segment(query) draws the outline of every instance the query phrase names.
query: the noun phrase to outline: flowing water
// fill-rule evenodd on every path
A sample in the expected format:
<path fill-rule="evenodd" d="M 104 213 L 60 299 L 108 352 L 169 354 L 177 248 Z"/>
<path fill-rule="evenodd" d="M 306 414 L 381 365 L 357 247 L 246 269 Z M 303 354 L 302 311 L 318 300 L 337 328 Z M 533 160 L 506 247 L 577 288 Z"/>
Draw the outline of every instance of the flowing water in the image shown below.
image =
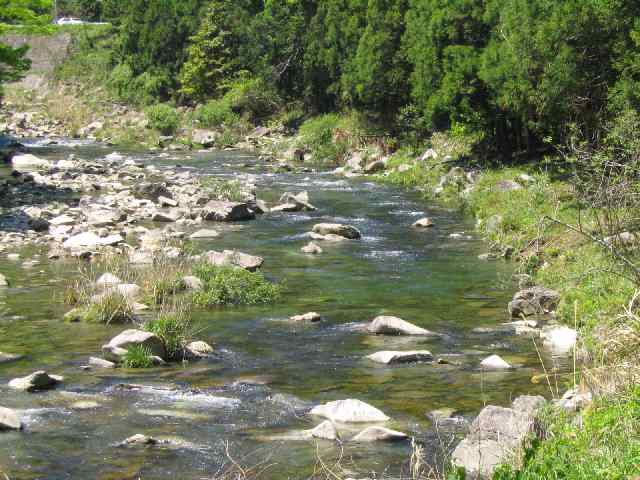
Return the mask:
<path fill-rule="evenodd" d="M 195 169 L 203 174 L 255 176 L 259 196 L 272 204 L 282 192 L 307 190 L 318 211 L 264 215 L 252 222 L 221 226 L 222 237 L 197 243 L 202 250 L 233 248 L 265 257 L 264 274 L 286 285 L 283 300 L 275 305 L 196 312 L 198 338 L 216 344 L 220 354 L 214 359 L 142 371 L 104 370 L 83 371 L 80 367 L 123 327 L 63 323 L 59 297 L 65 281 L 78 269 L 74 262 L 48 263 L 44 254 L 39 265 L 26 269 L 18 262 L 0 259 L 0 269 L 12 282 L 11 288 L 0 291 L 0 351 L 26 354 L 22 361 L 0 365 L 0 404 L 25 411 L 26 432 L 0 434 L 0 469 L 12 479 L 195 479 L 215 477 L 230 455 L 245 466 L 266 460 L 271 465 L 262 478 L 307 478 L 313 471 L 318 455 L 329 463 L 342 453 L 344 467 L 357 475 L 399 476 L 412 452 L 409 443 L 362 445 L 287 440 L 277 437 L 296 430 L 311 428 L 321 421 L 306 414 L 311 406 L 336 399 L 357 398 L 382 409 L 392 420 L 388 426 L 413 435 L 423 445 L 429 458 L 449 446 L 450 435 L 435 430 L 425 413 L 446 406 L 470 418 L 487 402 L 506 406 L 518 393 L 544 393 L 545 387 L 531 384 L 530 377 L 540 371 L 540 361 L 530 339 L 517 337 L 500 325 L 508 320 L 505 307 L 515 288 L 509 279 L 513 267 L 503 262 L 483 262 L 476 257 L 487 248 L 473 232 L 473 221 L 456 212 L 424 201 L 414 193 L 362 179 L 346 179 L 323 173 L 268 173 L 252 155 L 235 152 L 166 155 L 148 153 L 132 155 L 163 168 Z M 363 240 L 323 245 L 323 255 L 311 256 L 300 253 L 314 222 L 351 223 L 363 232 Z M 366 335 L 357 327 L 381 314 L 395 315 L 446 336 L 431 339 Z M 454 362 L 449 365 L 426 363 L 388 367 L 377 365 L 363 358 L 377 350 L 427 349 Z M 56 390 L 37 394 L 16 393 L 5 387 L 9 380 L 39 369 L 66 376 L 64 384 Z M 42 147 L 36 154 L 49 159 L 65 158 L 72 152 L 79 158 L 99 159 L 111 151 L 97 145 Z M 172 447 L 140 448 L 114 448 L 114 444 L 136 433 L 176 440 Z M 477 367 L 483 357 L 496 352 L 518 367 L 508 372 L 482 373 Z M 285 321 L 290 315 L 317 310 L 325 318 L 321 324 L 298 326 Z M 412 222 L 423 216 L 433 217 L 436 227 L 423 232 L 409 228 Z M 118 388 L 122 383 L 144 385 L 136 390 Z M 22 261 L 40 252 L 23 250 Z M 473 332 L 479 327 L 490 327 L 492 331 Z M 464 238 L 451 238 L 451 234 L 464 232 Z"/>

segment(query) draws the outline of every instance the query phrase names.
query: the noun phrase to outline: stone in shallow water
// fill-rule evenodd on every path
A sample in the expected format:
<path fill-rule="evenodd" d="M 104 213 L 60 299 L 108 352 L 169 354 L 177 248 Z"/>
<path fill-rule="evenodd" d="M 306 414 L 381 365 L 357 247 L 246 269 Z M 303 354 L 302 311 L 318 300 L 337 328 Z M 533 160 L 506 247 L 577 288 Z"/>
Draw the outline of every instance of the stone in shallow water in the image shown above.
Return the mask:
<path fill-rule="evenodd" d="M 115 356 L 117 358 L 126 353 L 127 349 L 133 346 L 140 346 L 146 348 L 151 355 L 160 357 L 162 359 L 166 359 L 166 351 L 163 342 L 159 337 L 152 333 L 145 331 L 133 329 L 129 329 L 124 331 L 114 338 L 106 345 L 102 347 L 103 352 L 108 355 Z"/>
<path fill-rule="evenodd" d="M 366 403 L 356 399 L 348 399 L 335 401 L 314 407 L 310 413 L 316 415 L 324 417 L 335 422 L 348 423 L 377 422 L 382 422 L 390 420 L 382 411 Z"/>
<path fill-rule="evenodd" d="M 397 317 L 389 316 L 378 316 L 368 325 L 367 330 L 371 333 L 378 334 L 401 335 L 421 335 L 428 336 L 437 334 L 417 326 L 403 320 Z"/>
<path fill-rule="evenodd" d="M 305 246 L 301 248 L 302 253 L 311 254 L 319 254 L 323 253 L 323 251 L 321 247 L 315 243 L 314 242 L 310 242 Z"/>
<path fill-rule="evenodd" d="M 361 233 L 358 229 L 354 227 L 349 225 L 330 223 L 321 223 L 313 226 L 313 233 L 326 236 L 327 235 L 337 235 L 349 239 L 357 239 L 361 238 Z"/>
<path fill-rule="evenodd" d="M 431 218 L 425 218 L 427 217 L 420 219 L 411 225 L 415 228 L 429 228 L 434 226 L 434 224 Z"/>
<path fill-rule="evenodd" d="M 55 375 L 50 375 L 43 371 L 37 371 L 28 376 L 14 379 L 9 382 L 9 387 L 17 390 L 21 390 L 29 392 L 33 392 L 43 390 L 54 388 L 59 383 L 63 380 L 63 377 Z"/>
<path fill-rule="evenodd" d="M 334 424 L 330 420 L 326 420 L 311 430 L 310 431 L 312 437 L 321 439 L 330 440 L 335 440 L 339 439 L 339 435 L 337 430 Z"/>
<path fill-rule="evenodd" d="M 7 430 L 21 430 L 23 427 L 21 419 L 17 412 L 11 409 L 3 407 L 0 407 L 0 431 Z"/>
<path fill-rule="evenodd" d="M 203 229 L 195 232 L 191 234 L 189 238 L 192 239 L 202 239 L 215 238 L 220 236 L 220 233 L 218 231 L 210 229 Z"/>
<path fill-rule="evenodd" d="M 539 286 L 534 286 L 520 291 L 515 294 L 512 301 L 508 304 L 508 310 L 512 317 L 524 317 L 541 314 L 545 314 L 555 310 L 560 300 L 560 294 L 553 290 Z"/>
<path fill-rule="evenodd" d="M 373 426 L 365 429 L 356 435 L 352 440 L 355 442 L 374 442 L 378 441 L 389 442 L 402 441 L 407 439 L 409 437 L 405 433 L 393 430 L 378 426 Z"/>
<path fill-rule="evenodd" d="M 152 437 L 141 434 L 136 434 L 126 439 L 122 442 L 116 445 L 120 447 L 131 446 L 152 446 L 168 442 L 161 441 L 156 439 Z"/>
<path fill-rule="evenodd" d="M 205 259 L 211 264 L 217 266 L 236 266 L 249 271 L 255 271 L 263 265 L 264 261 L 262 257 L 250 255 L 242 252 L 229 250 L 225 250 L 222 252 L 214 251 L 210 251 L 204 254 Z"/>
<path fill-rule="evenodd" d="M 480 365 L 483 369 L 502 370 L 510 369 L 513 367 L 509 364 L 498 355 L 491 355 L 483 360 Z"/>
<path fill-rule="evenodd" d="M 24 356 L 19 354 L 13 354 L 0 352 L 0 364 L 15 361 L 17 361 L 23 358 L 24 358 Z"/>
<path fill-rule="evenodd" d="M 89 361 L 89 365 L 93 367 L 102 368 L 108 369 L 115 368 L 116 364 L 107 360 L 95 357 L 90 357 Z"/>
<path fill-rule="evenodd" d="M 420 351 L 379 351 L 366 357 L 375 362 L 385 364 L 394 364 L 418 362 L 432 361 L 433 359 L 431 352 L 424 350 Z"/>
<path fill-rule="evenodd" d="M 309 312 L 304 314 L 292 316 L 289 320 L 293 321 L 294 322 L 312 322 L 310 323 L 320 322 L 322 319 L 321 315 L 316 312 Z"/>

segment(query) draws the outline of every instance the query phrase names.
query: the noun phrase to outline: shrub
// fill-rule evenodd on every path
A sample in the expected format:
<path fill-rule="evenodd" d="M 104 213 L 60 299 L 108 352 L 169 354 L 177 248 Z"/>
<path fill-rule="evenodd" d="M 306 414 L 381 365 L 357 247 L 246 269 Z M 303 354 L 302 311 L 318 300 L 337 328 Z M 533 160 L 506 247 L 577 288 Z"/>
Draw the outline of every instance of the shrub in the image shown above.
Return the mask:
<path fill-rule="evenodd" d="M 241 78 L 231 83 L 229 90 L 223 98 L 228 102 L 231 109 L 235 112 L 239 113 L 251 121 L 259 120 L 269 116 L 278 110 L 281 101 L 276 89 L 269 83 L 261 78 Z"/>
<path fill-rule="evenodd" d="M 175 295 L 179 293 L 185 289 L 185 285 L 180 273 L 171 273 L 167 272 L 167 275 L 150 279 L 145 289 L 147 301 L 150 303 L 158 305 L 166 303 Z"/>
<path fill-rule="evenodd" d="M 214 177 L 205 177 L 200 180 L 201 187 L 210 195 L 220 200 L 235 201 L 237 202 L 246 201 L 248 194 L 243 190 L 243 186 L 241 182 L 237 180 L 221 180 Z"/>
<path fill-rule="evenodd" d="M 133 309 L 128 299 L 118 292 L 113 291 L 103 294 L 93 300 L 85 300 L 89 303 L 84 306 L 80 306 L 67 313 L 64 317 L 65 321 L 73 322 L 80 321 L 88 323 L 101 323 L 105 324 L 133 322 L 134 316 Z"/>
<path fill-rule="evenodd" d="M 123 366 L 126 368 L 148 368 L 153 367 L 154 363 L 151 357 L 151 354 L 148 348 L 140 345 L 136 345 L 129 348 L 124 356 L 123 361 Z"/>
<path fill-rule="evenodd" d="M 223 98 L 216 100 L 212 100 L 199 107 L 196 112 L 196 118 L 203 127 L 212 128 L 220 127 L 224 125 L 231 126 L 239 122 L 240 116 L 232 110 L 230 102 L 228 98 Z"/>
<path fill-rule="evenodd" d="M 155 334 L 163 340 L 167 354 L 168 360 L 180 360 L 182 357 L 182 353 L 192 334 L 192 326 L 191 319 L 187 312 L 183 311 L 172 311 L 160 313 L 155 319 L 149 321 L 144 325 L 144 329 Z"/>
<path fill-rule="evenodd" d="M 205 307 L 230 304 L 239 305 L 250 305 L 271 303 L 277 300 L 281 294 L 281 287 L 270 282 L 260 273 L 249 272 L 240 268 L 228 266 L 221 267 L 208 264 L 200 264 L 195 267 L 194 272 L 203 282 L 204 286 L 203 290 L 194 294 L 194 304 Z"/>
<path fill-rule="evenodd" d="M 150 127 L 155 129 L 166 135 L 172 135 L 177 129 L 180 122 L 180 117 L 176 109 L 166 104 L 157 104 L 146 109 L 145 112 Z"/>
<path fill-rule="evenodd" d="M 359 119 L 354 116 L 348 116 L 344 117 L 337 114 L 326 114 L 307 121 L 301 126 L 298 146 L 310 150 L 314 161 L 319 162 L 341 163 L 345 160 L 349 151 L 359 143 L 358 139 L 360 135 Z"/>

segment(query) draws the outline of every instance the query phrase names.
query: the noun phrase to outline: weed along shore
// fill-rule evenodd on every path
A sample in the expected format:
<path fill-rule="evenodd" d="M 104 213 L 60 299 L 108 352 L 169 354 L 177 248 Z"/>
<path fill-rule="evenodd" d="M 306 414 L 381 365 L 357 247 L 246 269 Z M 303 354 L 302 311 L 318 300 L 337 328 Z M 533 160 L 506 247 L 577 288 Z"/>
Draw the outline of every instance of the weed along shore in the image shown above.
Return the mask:
<path fill-rule="evenodd" d="M 640 479 L 639 298 L 638 165 L 637 53 L 638 7 L 597 2 L 533 2 L 525 8 L 514 0 L 447 5 L 442 2 L 276 2 L 61 0 L 30 5 L 10 0 L 0 20 L 0 146 L 0 480 L 60 479 L 371 480 L 443 480 Z"/>

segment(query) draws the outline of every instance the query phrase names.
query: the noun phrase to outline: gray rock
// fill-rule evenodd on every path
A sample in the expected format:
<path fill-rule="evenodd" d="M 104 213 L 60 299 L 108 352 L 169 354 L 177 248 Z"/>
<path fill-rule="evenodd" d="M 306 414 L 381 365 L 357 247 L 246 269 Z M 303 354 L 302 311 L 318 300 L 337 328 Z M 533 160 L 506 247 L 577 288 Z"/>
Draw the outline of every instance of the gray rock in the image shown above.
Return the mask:
<path fill-rule="evenodd" d="M 564 393 L 562 398 L 554 402 L 555 405 L 569 412 L 576 412 L 581 410 L 592 403 L 593 399 L 592 393 L 588 390 L 576 389 L 571 389 Z"/>
<path fill-rule="evenodd" d="M 18 170 L 40 169 L 47 168 L 51 167 L 52 164 L 48 161 L 35 156 L 31 154 L 22 154 L 14 156 L 11 160 L 13 167 Z"/>
<path fill-rule="evenodd" d="M 312 322 L 310 323 L 320 322 L 322 319 L 321 315 L 315 312 L 307 312 L 309 313 L 293 316 L 288 319 L 294 322 Z"/>
<path fill-rule="evenodd" d="M 199 291 L 203 289 L 204 287 L 202 280 L 195 276 L 185 276 L 182 280 L 187 290 L 195 291 Z"/>
<path fill-rule="evenodd" d="M 62 244 L 65 249 L 74 250 L 85 248 L 90 248 L 88 249 L 96 248 L 103 246 L 115 245 L 123 242 L 124 240 L 121 235 L 117 234 L 113 235 L 109 235 L 105 237 L 101 237 L 92 232 L 85 232 L 71 237 Z"/>
<path fill-rule="evenodd" d="M 328 235 L 335 235 L 349 239 L 361 239 L 361 232 L 356 228 L 352 226 L 340 224 L 328 223 L 321 223 L 313 226 L 313 232 L 317 234 L 325 236 Z"/>
<path fill-rule="evenodd" d="M 213 347 L 207 343 L 203 341 L 195 341 L 186 345 L 185 349 L 192 357 L 199 358 L 203 358 L 211 355 L 214 351 Z"/>
<path fill-rule="evenodd" d="M 113 362 L 103 359 L 95 357 L 90 357 L 89 360 L 89 365 L 92 367 L 107 369 L 110 369 L 115 368 L 116 364 Z"/>
<path fill-rule="evenodd" d="M 405 433 L 378 426 L 370 426 L 359 433 L 351 440 L 354 442 L 394 442 L 407 440 L 409 437 Z"/>
<path fill-rule="evenodd" d="M 131 191 L 135 198 L 150 200 L 157 204 L 159 197 L 173 198 L 172 194 L 164 183 L 156 183 L 145 182 L 134 184 Z"/>
<path fill-rule="evenodd" d="M 104 353 L 108 355 L 110 354 L 120 358 L 127 349 L 133 346 L 140 346 L 146 348 L 150 355 L 156 356 L 162 359 L 166 359 L 166 352 L 164 344 L 160 338 L 154 334 L 150 332 L 134 329 L 129 329 L 121 333 L 115 337 L 106 345 L 102 347 Z"/>
<path fill-rule="evenodd" d="M 87 215 L 87 221 L 90 226 L 95 228 L 108 227 L 113 226 L 126 219 L 126 214 L 118 210 L 99 209 L 90 211 Z"/>
<path fill-rule="evenodd" d="M 313 211 L 317 209 L 309 203 L 308 191 L 304 191 L 297 194 L 286 192 L 281 196 L 280 201 L 284 204 L 272 208 L 271 211 Z"/>
<path fill-rule="evenodd" d="M 505 408 L 493 406 L 485 407 L 471 425 L 470 433 L 455 449 L 452 458 L 454 465 L 464 468 L 467 474 L 467 478 L 491 478 L 496 467 L 504 462 L 508 461 L 515 465 L 520 463 L 525 440 L 533 433 L 539 433 L 539 425 L 537 421 L 537 416 L 545 401 L 542 397 L 532 397 L 524 396 L 515 400 L 511 408 Z"/>
<path fill-rule="evenodd" d="M 211 251 L 205 253 L 204 257 L 210 264 L 218 266 L 236 266 L 249 271 L 255 271 L 263 265 L 264 259 L 258 256 L 254 256 L 238 251 L 224 250 L 223 252 Z"/>
<path fill-rule="evenodd" d="M 312 409 L 310 414 L 320 416 L 326 418 L 334 422 L 347 423 L 351 423 L 384 422 L 390 419 L 380 410 L 366 403 L 356 399 L 348 399 L 330 402 L 326 404 L 317 406 Z"/>
<path fill-rule="evenodd" d="M 153 446 L 161 444 L 168 443 L 167 441 L 161 441 L 156 439 L 152 437 L 141 434 L 136 434 L 126 439 L 122 442 L 117 445 L 118 447 L 135 446 Z"/>
<path fill-rule="evenodd" d="M 231 221 L 242 221 L 255 219 L 255 212 L 249 208 L 248 204 L 244 203 L 225 201 L 220 201 L 216 200 L 208 202 L 203 208 L 202 213 L 203 218 L 208 221 L 230 222 Z"/>
<path fill-rule="evenodd" d="M 171 223 L 175 222 L 181 218 L 181 213 L 175 209 L 168 211 L 155 211 L 151 217 L 151 221 L 155 222 L 164 223 Z"/>
<path fill-rule="evenodd" d="M 0 407 L 0 431 L 15 430 L 21 430 L 23 426 L 21 419 L 17 412 L 11 409 L 3 407 Z"/>
<path fill-rule="evenodd" d="M 381 160 L 375 160 L 371 162 L 368 163 L 364 168 L 364 172 L 368 174 L 371 174 L 379 172 L 385 170 L 386 166 L 386 162 L 384 160 L 380 159 Z"/>
<path fill-rule="evenodd" d="M 424 350 L 420 351 L 381 351 L 367 356 L 367 358 L 377 363 L 387 364 L 395 364 L 419 362 L 431 361 L 433 358 L 431 352 Z"/>
<path fill-rule="evenodd" d="M 512 301 L 508 304 L 508 311 L 512 317 L 523 317 L 546 314 L 555 311 L 560 300 L 560 294 L 553 290 L 540 286 L 536 286 L 519 291 L 515 294 Z"/>
<path fill-rule="evenodd" d="M 220 135 L 218 132 L 211 130 L 199 129 L 193 131 L 192 138 L 192 142 L 196 144 L 201 145 L 205 148 L 210 148 L 214 146 Z"/>
<path fill-rule="evenodd" d="M 54 375 L 50 375 L 43 371 L 37 371 L 27 376 L 11 380 L 8 385 L 12 388 L 17 390 L 21 390 L 29 392 L 33 392 L 43 390 L 54 388 L 59 383 L 63 380 L 63 377 Z"/>
<path fill-rule="evenodd" d="M 367 327 L 368 332 L 376 334 L 401 335 L 414 335 L 435 336 L 436 334 L 430 331 L 417 326 L 403 320 L 397 317 L 389 316 L 378 316 Z"/>

